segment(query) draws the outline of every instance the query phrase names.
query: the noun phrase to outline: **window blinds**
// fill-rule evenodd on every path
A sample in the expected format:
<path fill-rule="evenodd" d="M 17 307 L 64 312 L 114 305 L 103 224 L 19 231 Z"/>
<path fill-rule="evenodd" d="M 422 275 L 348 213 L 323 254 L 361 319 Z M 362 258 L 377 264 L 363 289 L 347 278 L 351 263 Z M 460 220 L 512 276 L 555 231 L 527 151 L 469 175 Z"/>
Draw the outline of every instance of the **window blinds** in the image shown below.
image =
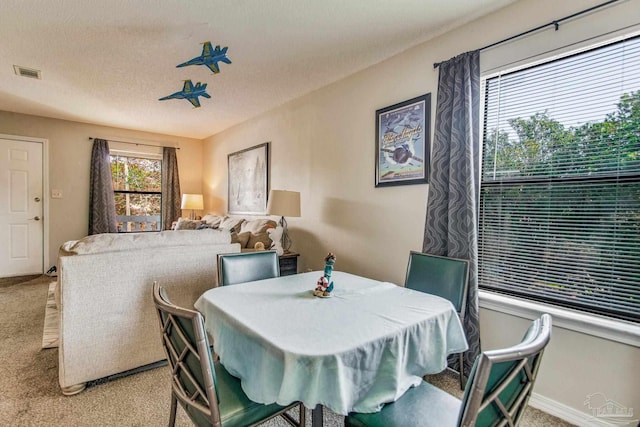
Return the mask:
<path fill-rule="evenodd" d="M 485 106 L 479 240 L 479 285 L 483 288 L 638 322 L 640 318 L 640 37 L 635 37 L 538 65 L 485 79 Z"/>

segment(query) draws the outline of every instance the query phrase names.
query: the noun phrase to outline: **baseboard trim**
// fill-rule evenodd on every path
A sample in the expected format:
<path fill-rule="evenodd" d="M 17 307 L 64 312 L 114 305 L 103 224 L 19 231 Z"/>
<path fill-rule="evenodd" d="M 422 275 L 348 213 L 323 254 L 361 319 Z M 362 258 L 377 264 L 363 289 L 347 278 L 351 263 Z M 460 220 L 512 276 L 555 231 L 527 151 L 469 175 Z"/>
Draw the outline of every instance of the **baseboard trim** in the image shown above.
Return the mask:
<path fill-rule="evenodd" d="M 533 407 L 577 426 L 583 426 L 612 427 L 614 425 L 592 416 L 587 413 L 580 411 L 556 401 L 536 393 L 532 393 L 530 398 L 528 404 Z"/>

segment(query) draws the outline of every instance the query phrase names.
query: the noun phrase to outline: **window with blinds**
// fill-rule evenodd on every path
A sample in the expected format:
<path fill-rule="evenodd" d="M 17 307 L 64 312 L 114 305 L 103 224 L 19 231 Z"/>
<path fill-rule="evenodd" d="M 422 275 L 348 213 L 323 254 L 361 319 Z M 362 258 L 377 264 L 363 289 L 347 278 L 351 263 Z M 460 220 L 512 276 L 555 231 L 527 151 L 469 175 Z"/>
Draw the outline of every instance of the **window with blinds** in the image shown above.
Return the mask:
<path fill-rule="evenodd" d="M 482 172 L 479 223 L 479 248 L 478 279 L 482 288 L 640 323 L 640 37 L 635 37 L 542 64 L 484 79 L 485 99 Z"/>
<path fill-rule="evenodd" d="M 143 157 L 142 153 L 138 155 L 123 155 L 112 149 L 110 158 L 118 232 L 140 232 L 161 231 L 162 173 L 162 160 L 153 156 Z"/>

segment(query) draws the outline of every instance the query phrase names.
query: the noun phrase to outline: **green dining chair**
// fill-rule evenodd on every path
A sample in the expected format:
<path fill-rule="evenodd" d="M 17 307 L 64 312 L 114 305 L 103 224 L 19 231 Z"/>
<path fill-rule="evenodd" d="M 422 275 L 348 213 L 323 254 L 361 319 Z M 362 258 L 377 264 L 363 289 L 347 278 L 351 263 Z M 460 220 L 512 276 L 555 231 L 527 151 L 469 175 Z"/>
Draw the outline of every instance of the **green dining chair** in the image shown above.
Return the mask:
<path fill-rule="evenodd" d="M 378 413 L 351 413 L 345 419 L 345 427 L 406 427 L 491 426 L 517 426 L 525 410 L 535 382 L 544 350 L 550 339 L 553 318 L 548 314 L 544 314 L 538 319 L 534 320 L 520 343 L 510 348 L 482 352 L 476 360 L 471 371 L 462 399 L 459 400 L 448 393 L 424 381 L 418 386 L 410 389 L 394 403 L 386 404 Z"/>
<path fill-rule="evenodd" d="M 405 287 L 427 293 L 439 296 L 448 300 L 452 303 L 463 323 L 466 309 L 469 268 L 469 262 L 465 260 L 434 255 L 411 251 L 409 258 L 405 280 Z M 460 388 L 464 389 L 463 357 L 464 353 L 459 353 L 460 379 Z"/>
<path fill-rule="evenodd" d="M 271 278 L 280 277 L 279 259 L 276 251 L 256 251 L 252 252 L 223 254 L 218 254 L 218 282 L 220 286 L 224 286 Z"/>
<path fill-rule="evenodd" d="M 283 416 L 290 424 L 297 426 L 305 426 L 306 413 L 302 404 L 295 403 L 287 406 L 280 406 L 276 404 L 264 405 L 251 401 L 242 390 L 240 380 L 229 374 L 220 363 L 213 361 L 208 339 L 204 329 L 203 317 L 199 312 L 176 306 L 169 301 L 163 288 L 156 282 L 153 286 L 153 298 L 158 315 L 163 345 L 171 373 L 171 404 L 169 426 L 175 426 L 177 406 L 178 401 L 193 423 L 198 426 L 231 427 L 242 427 L 256 425 L 279 415 Z M 284 411 L 299 407 L 299 422 Z"/>

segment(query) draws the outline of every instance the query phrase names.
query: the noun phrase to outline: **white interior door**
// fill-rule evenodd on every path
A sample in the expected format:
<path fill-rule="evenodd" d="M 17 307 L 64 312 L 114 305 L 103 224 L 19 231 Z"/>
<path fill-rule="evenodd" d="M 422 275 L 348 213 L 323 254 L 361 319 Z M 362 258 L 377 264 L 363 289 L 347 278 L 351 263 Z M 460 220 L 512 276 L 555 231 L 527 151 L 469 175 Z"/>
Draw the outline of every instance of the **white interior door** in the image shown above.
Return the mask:
<path fill-rule="evenodd" d="M 8 277 L 43 273 L 43 236 L 44 232 L 43 221 L 43 147 L 41 143 L 0 138 L 0 277 Z"/>

